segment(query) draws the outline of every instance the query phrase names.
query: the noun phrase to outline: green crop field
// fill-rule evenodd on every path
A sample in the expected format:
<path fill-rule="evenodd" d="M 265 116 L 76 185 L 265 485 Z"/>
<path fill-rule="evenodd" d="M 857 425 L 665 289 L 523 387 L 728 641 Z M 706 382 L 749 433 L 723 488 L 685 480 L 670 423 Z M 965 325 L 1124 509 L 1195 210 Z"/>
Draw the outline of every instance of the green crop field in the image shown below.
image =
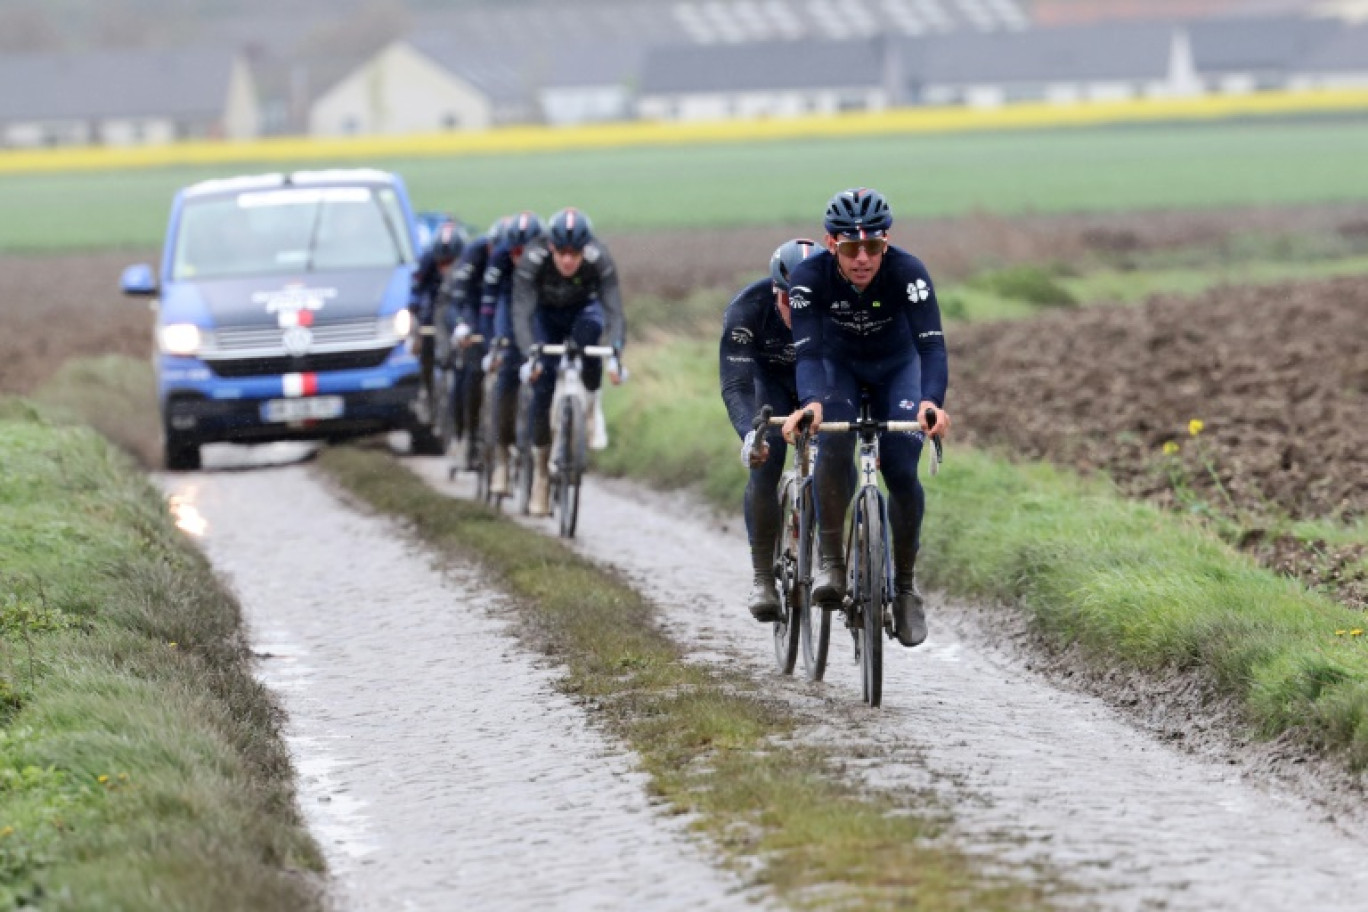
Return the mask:
<path fill-rule="evenodd" d="M 896 201 L 900 218 L 942 216 L 977 210 L 999 213 L 1093 211 L 1288 204 L 1368 199 L 1368 118 L 1099 127 L 1042 131 L 889 136 L 562 152 L 413 158 L 372 162 L 405 175 L 418 207 L 447 209 L 480 226 L 506 211 L 526 207 L 545 213 L 571 203 L 588 210 L 605 233 L 629 229 L 787 223 L 811 221 L 835 188 L 875 185 Z M 190 181 L 267 168 L 252 165 L 87 172 L 10 174 L 0 177 L 0 251 L 155 245 L 159 241 L 172 193 Z"/>

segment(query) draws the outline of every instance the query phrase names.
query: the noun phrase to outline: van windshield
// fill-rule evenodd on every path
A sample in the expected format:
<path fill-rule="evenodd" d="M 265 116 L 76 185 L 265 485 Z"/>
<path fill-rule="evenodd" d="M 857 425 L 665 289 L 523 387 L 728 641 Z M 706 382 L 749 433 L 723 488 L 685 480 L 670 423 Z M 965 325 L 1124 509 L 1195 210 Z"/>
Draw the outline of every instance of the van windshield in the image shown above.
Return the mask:
<path fill-rule="evenodd" d="M 329 188 L 288 188 L 191 199 L 183 206 L 174 253 L 173 274 L 176 280 L 391 267 L 414 261 L 402 210 L 393 191 L 387 188 L 333 187 Z"/>

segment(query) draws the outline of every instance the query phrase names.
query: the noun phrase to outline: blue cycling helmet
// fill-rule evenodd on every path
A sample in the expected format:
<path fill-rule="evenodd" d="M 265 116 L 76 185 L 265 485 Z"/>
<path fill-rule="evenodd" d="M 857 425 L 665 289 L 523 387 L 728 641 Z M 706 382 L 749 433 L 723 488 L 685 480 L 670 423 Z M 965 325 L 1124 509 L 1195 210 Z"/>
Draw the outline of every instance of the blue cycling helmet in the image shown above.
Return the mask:
<path fill-rule="evenodd" d="M 862 238 L 881 235 L 891 227 L 892 221 L 891 211 L 884 197 L 875 190 L 867 188 L 856 188 L 843 191 L 832 197 L 828 204 L 823 225 L 828 234 L 835 236 L 849 235 Z"/>
<path fill-rule="evenodd" d="M 770 275 L 775 289 L 787 293 L 789 289 L 792 272 L 800 262 L 822 249 L 815 241 L 803 238 L 790 240 L 780 245 L 774 252 L 770 260 Z"/>
<path fill-rule="evenodd" d="M 486 242 L 492 245 L 496 245 L 501 239 L 511 217 L 509 216 L 501 216 L 493 221 L 483 236 Z"/>
<path fill-rule="evenodd" d="M 551 245 L 558 249 L 582 250 L 593 239 L 592 225 L 588 217 L 581 211 L 572 207 L 568 207 L 555 213 L 550 220 L 548 227 L 548 236 Z"/>
<path fill-rule="evenodd" d="M 429 250 L 439 263 L 450 263 L 457 259 L 463 251 L 465 246 L 465 236 L 460 225 L 453 220 L 447 220 L 437 227 Z"/>
<path fill-rule="evenodd" d="M 510 217 L 509 221 L 504 231 L 502 241 L 505 246 L 511 248 L 522 247 L 532 240 L 542 235 L 543 231 L 542 223 L 537 215 L 530 211 L 523 211 Z"/>

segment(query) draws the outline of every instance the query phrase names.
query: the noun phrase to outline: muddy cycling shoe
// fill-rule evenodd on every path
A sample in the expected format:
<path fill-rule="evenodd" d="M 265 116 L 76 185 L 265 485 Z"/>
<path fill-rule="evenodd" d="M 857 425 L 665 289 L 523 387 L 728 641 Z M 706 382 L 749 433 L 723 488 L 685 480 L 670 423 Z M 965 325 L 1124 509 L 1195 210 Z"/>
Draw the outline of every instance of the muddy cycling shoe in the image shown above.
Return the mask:
<path fill-rule="evenodd" d="M 782 620 L 782 615 L 780 602 L 773 577 L 768 574 L 761 575 L 757 574 L 753 581 L 753 585 L 748 598 L 748 608 L 755 620 L 764 623 Z"/>
<path fill-rule="evenodd" d="M 813 601 L 825 608 L 838 608 L 845 597 L 846 572 L 843 563 L 834 559 L 822 558 L 812 594 Z"/>
<path fill-rule="evenodd" d="M 913 579 L 901 580 L 896 581 L 893 608 L 895 630 L 899 643 L 905 647 L 912 647 L 920 644 L 926 639 L 928 632 L 924 611 L 924 600 Z"/>

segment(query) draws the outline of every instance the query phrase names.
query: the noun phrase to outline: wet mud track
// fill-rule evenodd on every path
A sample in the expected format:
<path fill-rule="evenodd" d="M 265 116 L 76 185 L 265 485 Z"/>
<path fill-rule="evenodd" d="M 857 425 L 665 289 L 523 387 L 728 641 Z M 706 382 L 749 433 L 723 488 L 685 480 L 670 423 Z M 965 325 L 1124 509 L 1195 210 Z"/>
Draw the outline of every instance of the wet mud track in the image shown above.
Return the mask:
<path fill-rule="evenodd" d="M 589 727 L 584 712 L 553 688 L 558 671 L 516 643 L 509 631 L 509 606 L 481 584 L 474 566 L 440 569 L 393 524 L 350 508 L 306 465 L 162 476 L 161 483 L 204 521 L 203 549 L 242 602 L 261 677 L 280 696 L 289 716 L 286 733 L 298 771 L 300 805 L 330 864 L 336 907 L 342 910 L 587 909 L 689 910 L 759 908 L 742 883 L 714 868 L 680 822 L 652 807 L 633 759 Z M 225 462 L 212 448 L 205 458 Z"/>
<path fill-rule="evenodd" d="M 883 709 L 865 709 L 846 634 L 836 627 L 826 683 L 816 685 L 776 674 L 768 628 L 753 623 L 742 604 L 749 572 L 739 514 L 729 528 L 685 497 L 653 493 L 623 482 L 590 479 L 585 488 L 575 549 L 619 570 L 660 606 L 666 626 L 696 660 L 742 668 L 811 721 L 805 736 L 835 749 L 851 774 L 877 785 L 931 790 L 954 815 L 952 837 L 996 862 L 1051 871 L 1083 890 L 1063 903 L 1088 908 L 1136 910 L 1347 910 L 1364 908 L 1368 871 L 1362 864 L 1368 834 L 1249 777 L 1242 767 L 1184 752 L 1148 734 L 1098 698 L 1060 688 L 1029 666 L 1032 656 L 1000 642 L 983 620 L 987 612 L 929 597 L 930 640 L 915 651 L 886 646 Z M 439 460 L 414 460 L 408 463 L 438 489 L 454 496 L 470 496 L 468 480 L 449 483 Z M 551 522 L 526 520 L 554 534 Z"/>

